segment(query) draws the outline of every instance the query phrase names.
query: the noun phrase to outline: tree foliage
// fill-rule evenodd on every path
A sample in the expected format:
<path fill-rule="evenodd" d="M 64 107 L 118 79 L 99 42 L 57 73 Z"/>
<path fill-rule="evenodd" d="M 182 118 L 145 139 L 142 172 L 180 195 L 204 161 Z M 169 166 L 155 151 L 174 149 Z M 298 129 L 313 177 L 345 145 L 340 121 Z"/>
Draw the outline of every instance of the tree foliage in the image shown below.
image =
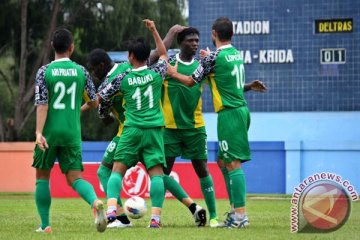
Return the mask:
<path fill-rule="evenodd" d="M 150 38 L 151 36 L 142 24 L 142 19 L 149 18 L 156 22 L 160 34 L 164 36 L 169 28 L 175 24 L 186 24 L 181 12 L 184 5 L 184 0 L 100 0 L 1 0 L 0 5 L 0 27 L 1 31 L 0 40 L 0 93 L 2 97 L 0 104 L 0 141 L 30 141 L 34 139 L 35 123 L 35 108 L 33 102 L 35 73 L 40 66 L 50 62 L 54 58 L 50 46 L 51 33 L 59 26 L 65 26 L 73 32 L 75 41 L 75 51 L 71 59 L 85 66 L 87 54 L 94 48 L 103 48 L 108 51 L 125 50 L 126 40 L 133 36 L 141 35 Z M 82 115 L 84 140 L 108 140 L 116 131 L 116 125 L 104 130 L 101 122 L 97 119 L 96 112 L 93 111 Z"/>

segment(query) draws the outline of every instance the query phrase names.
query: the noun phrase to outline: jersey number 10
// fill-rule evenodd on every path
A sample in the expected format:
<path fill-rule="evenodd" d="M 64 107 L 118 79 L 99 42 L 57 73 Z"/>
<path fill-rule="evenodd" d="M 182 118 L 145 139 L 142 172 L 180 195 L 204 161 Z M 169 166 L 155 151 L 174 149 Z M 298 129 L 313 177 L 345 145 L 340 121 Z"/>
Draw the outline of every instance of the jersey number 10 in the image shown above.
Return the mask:
<path fill-rule="evenodd" d="M 242 64 L 238 65 L 234 65 L 234 67 L 231 73 L 231 75 L 236 77 L 237 88 L 240 89 L 242 89 L 244 87 L 245 81 L 245 74 L 244 65 Z"/>

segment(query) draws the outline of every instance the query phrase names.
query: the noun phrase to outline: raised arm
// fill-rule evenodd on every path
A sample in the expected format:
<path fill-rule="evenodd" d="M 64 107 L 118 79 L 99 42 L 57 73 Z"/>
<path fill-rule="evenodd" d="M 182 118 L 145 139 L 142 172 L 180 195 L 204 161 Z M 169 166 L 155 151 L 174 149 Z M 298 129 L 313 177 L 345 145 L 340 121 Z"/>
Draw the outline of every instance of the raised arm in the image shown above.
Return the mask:
<path fill-rule="evenodd" d="M 187 27 L 185 26 L 180 25 L 176 24 L 169 29 L 164 39 L 162 40 L 165 46 L 166 50 L 168 50 L 171 46 L 176 35 Z M 149 59 L 150 65 L 154 64 L 158 59 L 159 57 L 159 55 L 156 49 L 154 50 L 152 50 Z"/>
<path fill-rule="evenodd" d="M 155 42 L 156 48 L 157 53 L 158 51 L 159 57 L 160 59 L 167 60 L 167 51 L 163 42 L 156 28 L 154 21 L 148 19 L 144 19 L 145 25 L 151 32 Z"/>

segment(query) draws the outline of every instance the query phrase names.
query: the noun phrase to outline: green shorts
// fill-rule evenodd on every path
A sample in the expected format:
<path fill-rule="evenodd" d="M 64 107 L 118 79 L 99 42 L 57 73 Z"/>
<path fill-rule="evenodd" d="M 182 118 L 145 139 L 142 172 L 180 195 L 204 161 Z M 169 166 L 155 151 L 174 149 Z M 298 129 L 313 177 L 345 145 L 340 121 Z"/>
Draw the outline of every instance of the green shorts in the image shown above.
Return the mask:
<path fill-rule="evenodd" d="M 165 154 L 166 157 L 176 157 L 180 156 L 184 159 L 193 159 L 191 160 L 200 159 L 207 159 L 207 137 L 205 127 L 199 127 L 201 128 L 187 129 L 171 129 L 165 128 L 164 134 Z"/>
<path fill-rule="evenodd" d="M 250 149 L 248 139 L 248 131 L 250 124 L 250 114 L 248 108 L 245 106 L 236 108 L 224 109 L 218 113 L 218 119 L 217 128 L 219 148 L 218 153 L 218 158 L 224 160 L 227 164 L 235 160 L 240 160 L 242 163 L 251 159 Z"/>
<path fill-rule="evenodd" d="M 66 174 L 70 170 L 76 170 L 83 171 L 82 156 L 82 146 L 65 147 L 55 146 L 53 147 L 49 146 L 43 153 L 36 144 L 34 151 L 33 158 L 33 162 L 32 166 L 38 169 L 51 170 L 53 166 L 56 159 L 58 159 L 60 167 L 62 173 Z"/>
<path fill-rule="evenodd" d="M 115 136 L 112 140 L 107 147 L 105 152 L 103 156 L 103 160 L 104 162 L 110 164 L 108 165 L 112 165 L 113 161 L 113 160 L 118 143 L 120 138 L 119 136 Z"/>
<path fill-rule="evenodd" d="M 120 162 L 124 164 L 129 168 L 137 164 L 138 161 L 143 160 L 147 170 L 156 165 L 166 165 L 165 160 L 164 152 L 163 129 L 160 127 L 143 129 L 134 127 L 125 126 L 120 139 L 115 153 L 114 160 Z"/>

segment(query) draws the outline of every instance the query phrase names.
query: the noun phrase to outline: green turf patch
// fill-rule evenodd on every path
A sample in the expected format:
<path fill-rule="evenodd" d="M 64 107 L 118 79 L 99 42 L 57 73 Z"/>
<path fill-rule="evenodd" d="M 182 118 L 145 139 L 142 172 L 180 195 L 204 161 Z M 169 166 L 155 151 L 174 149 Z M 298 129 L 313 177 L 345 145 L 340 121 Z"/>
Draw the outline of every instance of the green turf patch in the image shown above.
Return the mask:
<path fill-rule="evenodd" d="M 196 228 L 190 211 L 176 200 L 165 200 L 162 217 L 163 229 L 148 229 L 147 227 L 150 216 L 150 210 L 144 218 L 137 220 L 132 220 L 135 226 L 130 229 L 109 229 L 104 233 L 97 233 L 93 224 L 92 211 L 86 203 L 79 198 L 61 199 L 52 199 L 51 222 L 53 232 L 50 236 L 33 232 L 39 225 L 39 219 L 32 194 L 18 194 L 0 193 L 0 213 L 2 226 L 0 230 L 1 239 L 87 239 L 127 239 L 131 240 L 146 239 L 170 239 L 174 240 L 199 239 L 279 239 L 357 239 L 360 231 L 360 202 L 354 202 L 351 215 L 347 223 L 337 231 L 325 234 L 290 234 L 290 200 L 287 202 L 288 195 L 249 195 L 247 203 L 247 212 L 252 225 L 247 229 L 213 229 L 207 226 L 203 228 Z M 217 207 L 219 219 L 224 221 L 225 213 L 229 209 L 227 200 L 217 200 Z M 200 205 L 205 206 L 204 200 L 196 200 Z M 149 199 L 147 205 L 150 206 Z"/>

